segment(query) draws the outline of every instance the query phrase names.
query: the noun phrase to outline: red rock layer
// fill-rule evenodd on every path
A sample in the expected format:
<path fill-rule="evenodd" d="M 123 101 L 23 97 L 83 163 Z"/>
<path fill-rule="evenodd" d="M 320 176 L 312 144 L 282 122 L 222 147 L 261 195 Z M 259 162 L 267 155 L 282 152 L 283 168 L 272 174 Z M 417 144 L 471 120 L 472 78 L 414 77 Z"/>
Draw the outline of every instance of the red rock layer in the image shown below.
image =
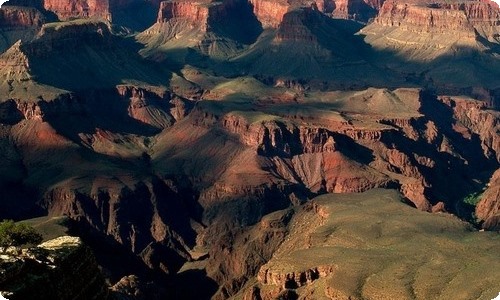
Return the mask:
<path fill-rule="evenodd" d="M 498 111 L 488 110 L 487 104 L 482 101 L 476 101 L 468 98 L 452 97 L 440 97 L 440 100 L 448 106 L 453 109 L 454 115 L 460 124 L 455 126 L 456 130 L 462 133 L 466 138 L 471 139 L 471 133 L 478 135 L 481 141 L 481 148 L 483 149 L 485 157 L 493 158 L 500 163 L 500 135 L 497 133 L 500 132 L 500 114 Z M 464 127 L 471 131 L 469 132 L 463 132 Z"/>
<path fill-rule="evenodd" d="M 164 1 L 160 3 L 159 12 L 157 22 L 160 23 L 164 23 L 169 21 L 172 19 L 181 19 L 186 21 L 192 26 L 201 26 L 205 30 L 207 29 L 207 25 L 209 12 L 210 3 L 199 3 L 187 1 Z"/>
<path fill-rule="evenodd" d="M 335 18 L 351 19 L 363 21 L 367 21 L 371 18 L 375 16 L 376 12 L 381 6 L 384 0 L 336 0 L 333 4 L 334 9 L 331 13 Z"/>
<path fill-rule="evenodd" d="M 282 21 L 284 16 L 287 12 L 290 5 L 285 1 L 280 1 L 258 0 L 251 0 L 253 7 L 254 13 L 264 28 L 277 28 Z"/>
<path fill-rule="evenodd" d="M 26 27 L 41 27 L 45 22 L 45 18 L 40 11 L 34 8 L 15 7 L 9 6 L 3 6 L 0 10 L 0 28 Z"/>
<path fill-rule="evenodd" d="M 44 8 L 55 13 L 61 20 L 65 20 L 75 18 L 79 18 L 98 17 L 108 19 L 110 18 L 110 9 L 108 0 L 102 1 L 104 0 L 44 0 Z"/>
<path fill-rule="evenodd" d="M 165 23 L 172 20 L 186 22 L 189 27 L 198 27 L 203 31 L 207 31 L 211 26 L 211 24 L 220 23 L 223 19 L 227 17 L 232 6 L 235 5 L 235 1 L 211 2 L 205 1 L 199 2 L 178 0 L 180 1 L 164 1 L 160 3 L 159 13 L 158 14 L 157 23 Z"/>
<path fill-rule="evenodd" d="M 452 31 L 458 32 L 464 36 L 471 37 L 475 36 L 475 28 L 481 32 L 486 32 L 488 36 L 494 29 L 493 27 L 498 26 L 498 20 L 500 17 L 500 10 L 491 3 L 475 1 L 467 1 L 459 3 L 447 3 L 419 4 L 409 3 L 406 1 L 393 0 L 384 2 L 375 21 L 379 25 L 400 27 L 406 30 L 421 32 L 429 32 L 448 33 Z"/>

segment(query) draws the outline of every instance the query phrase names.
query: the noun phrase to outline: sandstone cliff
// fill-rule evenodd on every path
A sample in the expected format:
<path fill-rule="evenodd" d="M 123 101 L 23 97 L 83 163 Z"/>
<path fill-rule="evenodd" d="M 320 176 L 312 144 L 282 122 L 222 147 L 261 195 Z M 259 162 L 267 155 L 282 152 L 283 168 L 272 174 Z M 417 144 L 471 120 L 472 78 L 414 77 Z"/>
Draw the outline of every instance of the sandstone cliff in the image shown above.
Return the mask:
<path fill-rule="evenodd" d="M 462 3 L 456 3 L 440 2 L 434 3 L 403 1 L 392 1 L 385 1 L 378 14 L 373 26 L 369 26 L 364 32 L 370 32 L 372 28 L 376 28 L 376 25 L 414 33 L 431 34 L 436 37 L 443 34 L 453 35 L 453 43 L 464 46 L 470 46 L 475 43 L 471 40 L 477 37 L 483 37 L 490 42 L 498 43 L 498 30 L 496 22 L 500 15 L 499 7 L 488 1 L 466 1 Z M 395 42 L 404 37 L 393 34 L 389 34 L 388 39 Z M 435 47 L 445 47 L 449 43 L 444 41 L 440 44 L 437 40 L 432 43 L 436 43 Z"/>
<path fill-rule="evenodd" d="M 61 20 L 66 20 L 74 18 L 83 18 L 96 17 L 106 19 L 110 19 L 110 9 L 108 0 L 103 1 L 95 0 L 44 0 L 43 5 L 46 10 L 54 12 Z"/>
<path fill-rule="evenodd" d="M 261 23 L 263 27 L 268 28 L 277 28 L 282 21 L 283 17 L 289 8 L 289 4 L 285 1 L 279 1 L 257 0 L 252 0 L 253 9 L 254 13 L 258 19 Z"/>

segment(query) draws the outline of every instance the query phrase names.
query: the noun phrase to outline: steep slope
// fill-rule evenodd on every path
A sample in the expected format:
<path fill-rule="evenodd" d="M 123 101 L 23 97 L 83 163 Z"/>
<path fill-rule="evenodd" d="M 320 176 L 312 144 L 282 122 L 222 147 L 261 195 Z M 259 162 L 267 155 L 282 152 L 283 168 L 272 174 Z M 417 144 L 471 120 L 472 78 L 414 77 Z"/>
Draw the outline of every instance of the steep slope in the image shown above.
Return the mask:
<path fill-rule="evenodd" d="M 165 1 L 161 3 L 156 24 L 139 35 L 137 39 L 147 47 L 140 52 L 145 56 L 157 61 L 161 61 L 170 56 L 174 56 L 172 60 L 178 63 L 184 63 L 189 53 L 188 49 L 192 49 L 200 55 L 206 55 L 215 59 L 222 59 L 232 55 L 244 45 L 253 42 L 261 30 L 257 21 L 252 13 L 250 4 L 243 0 L 230 0 L 219 2 L 178 0 L 180 1 Z"/>
<path fill-rule="evenodd" d="M 175 298 L 195 298 L 191 284 L 195 281 L 203 297 L 233 297 L 258 271 L 260 266 L 270 259 L 287 234 L 293 208 L 262 219 L 268 213 L 300 205 L 323 193 L 360 193 L 379 187 L 397 189 L 410 205 L 427 212 L 449 211 L 475 223 L 470 206 L 464 210 L 463 200 L 481 191 L 490 179 L 494 184 L 500 160 L 498 129 L 500 115 L 494 109 L 498 100 L 496 73 L 495 10 L 486 2 L 466 2 L 462 5 L 386 2 L 377 20 L 355 36 L 362 25 L 352 21 L 331 19 L 331 14 L 355 19 L 367 7 L 378 9 L 383 1 L 326 1 L 322 3 L 228 0 L 219 2 L 178 0 L 161 2 L 115 1 L 98 3 L 109 7 L 100 10 L 89 1 L 46 1 L 63 18 L 83 17 L 84 19 L 38 25 L 36 11 L 29 19 L 9 17 L 10 22 L 38 30 L 37 36 L 15 43 L 0 56 L 0 211 L 3 217 L 17 218 L 45 213 L 53 216 L 66 215 L 77 222 L 99 252 L 98 259 L 110 280 L 122 291 L 145 278 L 153 278 Z M 136 36 L 128 36 L 131 31 L 115 21 L 116 14 L 139 27 L 150 22 L 139 17 L 140 8 L 149 9 L 158 5 L 159 12 L 154 25 Z M 488 229 L 495 229 L 497 198 L 492 183 L 477 213 Z M 405 41 L 404 47 L 389 50 L 375 43 L 393 29 L 403 38 L 421 37 L 414 49 Z M 443 59 L 454 45 L 428 50 L 423 43 L 439 43 L 450 35 L 462 37 L 454 42 L 470 43 L 471 51 L 457 51 L 457 56 Z M 480 76 L 471 80 L 458 80 L 459 70 L 471 63 Z M 102 13 L 111 14 L 110 23 L 91 18 Z M 376 36 L 360 36 L 370 29 Z M 314 270 L 303 276 L 316 277 Z M 127 14 L 135 7 L 137 16 Z"/>
<path fill-rule="evenodd" d="M 420 79 L 422 84 L 427 84 L 444 92 L 460 93 L 460 88 L 473 87 L 482 87 L 490 89 L 498 89 L 497 73 L 499 62 L 499 42 L 498 38 L 499 30 L 496 22 L 500 17 L 500 11 L 497 5 L 489 1 L 465 1 L 454 4 L 442 2 L 408 1 L 385 1 L 375 21 L 359 32 L 374 49 L 375 60 L 407 78 Z"/>
<path fill-rule="evenodd" d="M 128 83 L 143 85 L 158 85 L 168 82 L 169 73 L 160 71 L 153 66 L 142 61 L 139 56 L 132 51 L 130 46 L 111 34 L 108 24 L 96 21 L 77 20 L 68 22 L 45 24 L 33 40 L 15 44 L 5 53 L 0 56 L 0 63 L 5 66 L 0 72 L 3 101 L 10 99 L 34 100 L 40 97 L 47 100 L 52 100 L 58 94 L 68 91 L 76 91 L 92 88 L 106 88 Z M 99 66 L 111 66 L 103 69 Z"/>
<path fill-rule="evenodd" d="M 0 53 L 4 52 L 5 50 L 9 48 L 19 40 L 25 41 L 30 40 L 34 37 L 41 27 L 47 21 L 47 17 L 42 12 L 35 8 L 25 7 L 16 7 L 3 5 L 0 9 Z"/>
<path fill-rule="evenodd" d="M 397 81 L 376 69 L 365 61 L 359 48 L 363 48 L 362 41 L 353 35 L 360 27 L 356 23 L 342 20 L 333 20 L 320 12 L 316 5 L 293 4 L 258 2 L 248 3 L 240 0 L 217 2 L 171 1 L 161 3 L 157 24 L 137 36 L 137 40 L 146 46 L 139 52 L 146 58 L 161 62 L 166 62 L 168 67 L 181 68 L 185 65 L 192 65 L 204 69 L 208 68 L 231 77 L 243 73 L 276 80 L 280 78 L 310 81 L 317 79 L 317 86 L 322 82 L 335 82 L 334 86 L 367 86 L 366 82 L 359 78 L 371 78 L 370 84 L 380 85 L 384 82 Z"/>
<path fill-rule="evenodd" d="M 59 20 L 66 21 L 77 19 L 99 19 L 105 21 L 113 21 L 113 23 L 126 32 L 132 32 L 145 29 L 153 24 L 155 15 L 157 13 L 160 1 L 158 0 L 43 0 L 10 0 L 5 3 L 4 7 L 26 7 L 35 8 L 41 11 L 53 21 Z M 140 18 L 137 17 L 140 13 Z"/>
<path fill-rule="evenodd" d="M 356 23 L 343 20 L 333 20 L 323 14 L 314 6 L 293 9 L 284 14 L 282 20 L 276 28 L 265 31 L 253 45 L 231 60 L 238 64 L 244 71 L 263 78 L 300 80 L 318 85 L 318 82 L 328 83 L 332 82 L 332 87 L 337 86 L 362 87 L 367 85 L 365 80 L 371 80 L 370 84 L 377 86 L 385 82 L 390 85 L 393 79 L 376 69 L 363 58 L 361 50 L 364 46 L 352 35 L 360 28 Z"/>
<path fill-rule="evenodd" d="M 300 7 L 313 7 L 325 14 L 335 18 L 346 19 L 352 19 L 357 21 L 366 22 L 376 15 L 376 13 L 384 1 L 342 0 L 331 0 L 309 1 L 300 0 L 284 1 L 260 0 L 251 0 L 252 5 L 254 8 L 254 12 L 264 28 L 277 28 L 282 21 L 285 13 Z"/>
<path fill-rule="evenodd" d="M 361 194 L 329 195 L 320 196 L 305 206 L 294 215 L 288 226 L 290 232 L 269 262 L 261 267 L 256 282 L 252 280 L 236 298 L 244 296 L 248 299 L 273 299 L 277 297 L 327 299 L 362 299 L 369 298 L 392 299 L 396 298 L 435 299 L 465 298 L 490 299 L 497 295 L 499 260 L 495 251 L 499 242 L 497 234 L 474 231 L 466 224 L 449 215 L 432 215 L 416 211 L 402 204 L 399 194 L 389 190 L 372 190 Z"/>

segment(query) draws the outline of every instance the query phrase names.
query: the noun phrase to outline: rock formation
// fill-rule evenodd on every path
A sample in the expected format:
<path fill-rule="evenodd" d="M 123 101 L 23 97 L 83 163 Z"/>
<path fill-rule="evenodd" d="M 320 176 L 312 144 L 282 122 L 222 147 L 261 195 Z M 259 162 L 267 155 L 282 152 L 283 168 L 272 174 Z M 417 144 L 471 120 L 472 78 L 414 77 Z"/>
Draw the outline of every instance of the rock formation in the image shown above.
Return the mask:
<path fill-rule="evenodd" d="M 444 2 L 415 4 L 401 1 L 386 1 L 380 10 L 379 14 L 374 23 L 385 26 L 398 27 L 407 31 L 413 31 L 439 33 L 446 33 L 453 32 L 463 38 L 474 38 L 478 34 L 485 37 L 490 41 L 495 41 L 496 21 L 499 17 L 500 12 L 497 6 L 486 1 L 466 1 L 462 3 L 448 3 Z"/>
<path fill-rule="evenodd" d="M 415 295 L 433 299 L 435 289 L 452 296 L 466 279 L 448 280 L 457 269 L 451 261 L 443 282 L 436 278 L 430 291 L 410 269 L 430 276 L 450 250 L 427 249 L 425 245 L 455 245 L 454 249 L 470 249 L 453 238 L 425 239 L 448 229 L 451 235 L 466 236 L 464 224 L 444 214 L 451 213 L 490 230 L 498 228 L 497 172 L 500 162 L 498 96 L 498 9 L 487 2 L 469 1 L 459 4 L 412 1 L 310 1 L 226 0 L 218 2 L 186 0 L 162 1 L 20 1 L 9 2 L 32 7 L 0 9 L 1 31 L 0 81 L 0 211 L 3 217 L 20 218 L 44 213 L 53 216 L 65 215 L 76 222 L 98 252 L 97 258 L 119 297 L 148 297 L 155 280 L 172 298 L 189 298 L 196 283 L 199 298 L 285 298 L 318 296 L 368 298 L 377 295 L 395 295 L 381 287 L 377 278 L 357 271 L 385 272 L 394 278 L 394 290 L 403 298 L 413 298 L 406 279 L 416 282 Z M 469 195 L 478 193 L 490 181 L 473 218 L 461 201 Z M 366 193 L 348 196 L 339 206 L 310 199 L 322 194 Z M 394 275 L 400 270 L 386 264 L 379 269 L 371 262 L 386 261 L 404 261 L 403 279 Z M 158 14 L 142 20 L 142 5 L 158 6 Z M 320 261 L 325 242 L 339 258 Z M 146 30 L 137 34 L 123 23 L 141 21 Z M 482 238 L 470 235 L 487 254 L 489 232 Z M 348 19 L 367 20 L 380 8 L 380 15 L 367 26 Z M 416 253 L 400 244 L 401 239 L 423 247 Z M 46 23 L 52 11 L 63 21 Z M 430 256 L 439 264 L 429 266 L 422 253 Z M 364 249 L 363 239 L 369 236 L 372 249 Z M 341 235 L 344 229 L 358 229 L 354 234 Z M 339 278 L 345 278 L 351 286 L 339 286 Z M 368 191 L 387 187 L 397 192 Z M 108 247 L 120 254 L 105 256 Z M 295 259 L 287 262 L 284 253 L 292 253 Z M 484 292 L 474 284 L 474 295 Z M 406 258 L 416 256 L 416 266 Z M 349 263 L 357 274 L 349 273 Z M 31 36 L 19 35 L 30 30 Z"/>
<path fill-rule="evenodd" d="M 483 228 L 490 230 L 500 230 L 500 170 L 497 170 L 492 176 L 489 182 L 485 191 L 479 195 L 480 200 L 476 207 L 475 212 L 477 217 L 484 222 L 482 225 Z"/>
<path fill-rule="evenodd" d="M 108 289 L 99 270 L 94 256 L 91 250 L 81 242 L 79 238 L 67 236 L 63 236 L 45 242 L 33 249 L 23 250 L 21 254 L 11 255 L 2 255 L 0 286 L 1 294 L 9 299 L 27 299 L 36 295 L 36 299 L 110 299 Z"/>
<path fill-rule="evenodd" d="M 109 1 L 87 0 L 44 0 L 43 4 L 45 9 L 53 12 L 62 20 L 66 20 L 74 18 L 82 18 L 97 17 L 105 19 L 110 19 L 110 12 Z"/>
<path fill-rule="evenodd" d="M 4 30 L 19 27 L 29 27 L 40 28 L 45 22 L 45 17 L 40 11 L 35 8 L 25 7 L 19 7 L 3 6 L 0 10 L 0 28 Z"/>
<path fill-rule="evenodd" d="M 261 299 L 275 299 L 284 293 L 298 297 L 319 297 L 324 295 L 339 299 L 358 299 L 373 297 L 407 297 L 416 290 L 416 299 L 432 298 L 437 294 L 452 298 L 456 295 L 480 293 L 493 297 L 498 293 L 492 286 L 482 284 L 487 277 L 496 282 L 495 275 L 498 261 L 492 257 L 493 253 L 477 251 L 476 246 L 487 248 L 494 244 L 494 236 L 471 230 L 466 224 L 449 215 L 432 215 L 416 211 L 404 206 L 396 194 L 389 190 L 372 190 L 362 194 L 326 195 L 318 197 L 297 211 L 289 223 L 290 232 L 278 248 L 270 261 L 261 267 L 257 276 L 239 295 Z M 475 277 L 476 270 L 463 268 L 462 264 L 456 262 L 457 255 L 462 255 L 466 260 L 471 254 L 477 259 L 475 263 L 482 264 L 481 277 Z M 459 232 L 478 243 L 473 245 L 461 240 Z M 456 249 L 460 245 L 463 252 L 457 254 Z M 412 227 L 411 233 L 405 230 L 406 226 Z M 406 286 L 410 277 L 412 282 L 411 287 Z M 426 232 L 425 238 L 416 232 Z M 390 255 L 391 251 L 397 251 L 398 255 Z M 441 277 L 454 278 L 453 282 Z M 443 260 L 436 264 L 437 257 Z M 432 286 L 440 286 L 435 291 Z"/>
<path fill-rule="evenodd" d="M 257 0 L 252 0 L 253 10 L 257 18 L 264 28 L 277 28 L 282 21 L 285 14 L 289 8 L 289 4 L 285 1 L 279 1 Z"/>

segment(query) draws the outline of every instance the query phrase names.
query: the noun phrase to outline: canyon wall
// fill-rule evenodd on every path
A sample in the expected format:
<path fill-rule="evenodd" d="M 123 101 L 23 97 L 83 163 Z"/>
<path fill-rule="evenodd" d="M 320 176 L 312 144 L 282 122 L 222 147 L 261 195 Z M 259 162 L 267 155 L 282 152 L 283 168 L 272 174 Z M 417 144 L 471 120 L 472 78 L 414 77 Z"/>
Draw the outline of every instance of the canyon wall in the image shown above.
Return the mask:
<path fill-rule="evenodd" d="M 419 32 L 446 33 L 452 31 L 462 37 L 473 38 L 478 33 L 491 41 L 496 41 L 495 37 L 498 32 L 497 24 L 500 14 L 500 10 L 492 4 L 487 2 L 473 1 L 466 1 L 462 3 L 444 3 L 420 4 L 408 3 L 404 1 L 385 1 L 381 8 L 375 21 L 376 24 L 387 26 L 398 27 L 404 30 Z"/>
<path fill-rule="evenodd" d="M 287 13 L 290 6 L 286 1 L 280 1 L 258 0 L 251 0 L 251 4 L 253 5 L 253 11 L 257 18 L 261 23 L 264 28 L 277 28 L 282 21 L 283 20 L 283 16 Z"/>
<path fill-rule="evenodd" d="M 192 2 L 184 1 L 162 1 L 160 5 L 157 22 L 160 23 L 168 22 L 170 20 L 174 18 L 179 19 L 186 20 L 190 26 L 201 26 L 202 30 L 207 30 L 208 22 L 209 12 L 212 6 L 209 2 L 203 3 Z"/>
<path fill-rule="evenodd" d="M 110 9 L 108 0 L 104 1 L 100 0 L 44 0 L 43 4 L 45 9 L 53 12 L 62 20 L 66 20 L 76 18 L 82 18 L 97 17 L 105 19 L 110 19 Z"/>
<path fill-rule="evenodd" d="M 24 8 L 19 7 L 3 6 L 0 10 L 0 28 L 5 29 L 19 27 L 31 27 L 40 28 L 44 24 L 46 20 L 44 15 L 36 8 Z"/>

